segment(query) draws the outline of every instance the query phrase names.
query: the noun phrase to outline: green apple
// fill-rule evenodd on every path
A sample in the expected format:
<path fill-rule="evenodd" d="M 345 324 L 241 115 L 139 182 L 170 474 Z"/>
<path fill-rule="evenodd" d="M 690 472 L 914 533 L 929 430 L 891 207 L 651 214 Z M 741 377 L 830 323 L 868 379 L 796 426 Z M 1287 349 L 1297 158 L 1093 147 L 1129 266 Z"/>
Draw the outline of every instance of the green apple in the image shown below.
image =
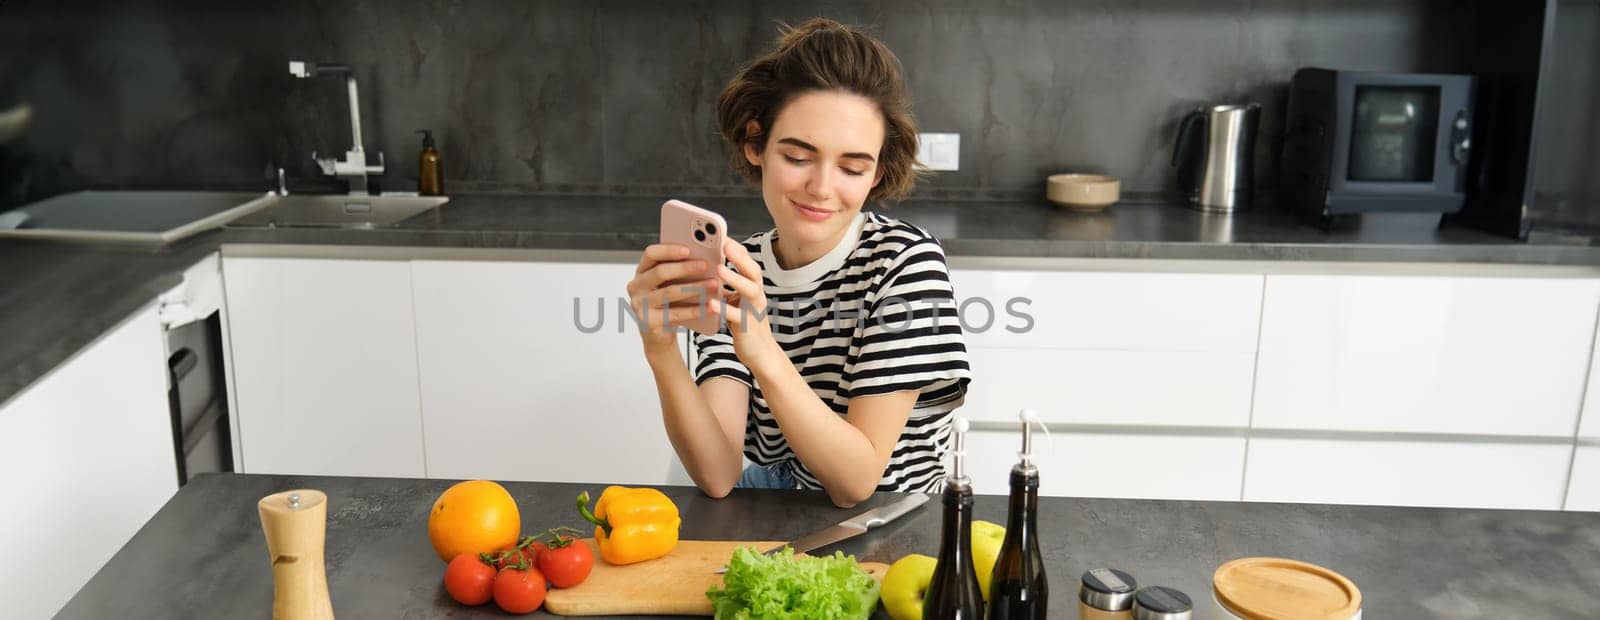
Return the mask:
<path fill-rule="evenodd" d="M 1006 533 L 1005 527 L 988 521 L 975 520 L 972 522 L 971 541 L 973 564 L 984 600 L 988 601 L 990 594 L 990 584 L 995 563 L 1000 552 Z"/>
<path fill-rule="evenodd" d="M 892 564 L 884 576 L 881 589 L 881 602 L 892 620 L 921 620 L 925 595 L 938 561 L 930 556 L 919 554 L 911 554 L 901 558 Z"/>

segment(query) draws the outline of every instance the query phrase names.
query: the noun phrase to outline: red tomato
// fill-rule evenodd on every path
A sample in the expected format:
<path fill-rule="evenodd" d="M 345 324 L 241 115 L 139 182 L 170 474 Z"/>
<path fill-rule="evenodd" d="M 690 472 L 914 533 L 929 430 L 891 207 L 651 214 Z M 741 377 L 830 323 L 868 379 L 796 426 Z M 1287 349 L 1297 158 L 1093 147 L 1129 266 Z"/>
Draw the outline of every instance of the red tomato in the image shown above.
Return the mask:
<path fill-rule="evenodd" d="M 444 587 L 454 600 L 462 604 L 472 606 L 480 605 L 489 601 L 493 593 L 493 588 L 496 577 L 496 569 L 487 564 L 474 554 L 463 553 L 457 555 L 447 566 L 444 576 Z"/>
<path fill-rule="evenodd" d="M 499 572 L 494 581 L 493 588 L 493 597 L 497 605 L 506 612 L 518 614 L 528 613 L 538 609 L 542 604 L 547 593 L 545 577 L 535 568 L 522 569 L 516 568 L 507 568 Z"/>
<path fill-rule="evenodd" d="M 594 553 L 585 541 L 572 538 L 559 536 L 538 555 L 538 567 L 556 588 L 567 588 L 575 586 L 583 582 L 591 572 L 594 562 Z"/>

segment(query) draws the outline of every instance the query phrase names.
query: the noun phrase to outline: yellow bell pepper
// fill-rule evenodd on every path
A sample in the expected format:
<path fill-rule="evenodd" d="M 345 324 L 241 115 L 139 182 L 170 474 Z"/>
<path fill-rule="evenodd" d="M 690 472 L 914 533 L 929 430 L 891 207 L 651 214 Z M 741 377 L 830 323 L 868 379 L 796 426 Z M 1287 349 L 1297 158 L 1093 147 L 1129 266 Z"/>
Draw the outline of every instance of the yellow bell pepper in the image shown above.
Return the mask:
<path fill-rule="evenodd" d="M 676 505 L 661 491 L 651 488 L 629 488 L 611 485 L 603 491 L 592 512 L 588 509 L 589 493 L 583 492 L 577 498 L 577 505 L 583 517 L 596 525 L 594 536 L 602 557 L 612 565 L 624 565 L 659 558 L 671 552 L 677 545 L 681 519 Z"/>

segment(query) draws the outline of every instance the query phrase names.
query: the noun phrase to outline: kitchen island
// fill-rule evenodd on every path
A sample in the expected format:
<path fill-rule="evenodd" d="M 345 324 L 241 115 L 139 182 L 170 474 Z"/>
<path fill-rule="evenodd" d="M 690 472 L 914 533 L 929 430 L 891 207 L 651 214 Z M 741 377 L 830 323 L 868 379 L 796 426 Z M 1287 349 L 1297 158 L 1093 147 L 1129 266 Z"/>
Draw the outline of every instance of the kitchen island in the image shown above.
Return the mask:
<path fill-rule="evenodd" d="M 1274 555 L 1314 562 L 1343 573 L 1361 588 L 1367 618 L 1589 618 L 1600 605 L 1600 514 L 1586 513 L 1218 502 L 1041 498 L 1039 521 L 1051 592 L 1051 617 L 1075 618 L 1077 578 L 1085 569 L 1109 565 L 1130 572 L 1144 585 L 1173 586 L 1200 602 L 1208 601 L 1211 574 L 1218 565 L 1236 557 Z M 326 552 L 327 579 L 336 615 L 347 618 L 504 617 L 493 605 L 469 609 L 452 602 L 442 588 L 443 563 L 434 554 L 426 533 L 430 505 L 452 480 L 207 474 L 185 486 L 89 582 L 61 611 L 60 618 L 270 618 L 273 580 L 255 506 L 260 497 L 288 489 L 313 488 L 329 494 Z M 709 499 L 691 487 L 664 487 L 682 511 L 684 539 L 790 540 L 896 498 L 886 493 L 850 510 L 835 508 L 822 492 L 737 490 L 724 500 Z M 863 561 L 891 562 L 907 553 L 937 554 L 940 506 L 935 500 L 898 521 L 817 553 L 840 550 Z M 579 491 L 599 492 L 604 485 L 505 482 L 519 504 L 525 532 L 581 523 L 572 500 Z M 1005 497 L 978 496 L 974 518 L 1005 523 Z M 1044 472 L 1044 476 L 1093 474 L 1089 472 Z"/>

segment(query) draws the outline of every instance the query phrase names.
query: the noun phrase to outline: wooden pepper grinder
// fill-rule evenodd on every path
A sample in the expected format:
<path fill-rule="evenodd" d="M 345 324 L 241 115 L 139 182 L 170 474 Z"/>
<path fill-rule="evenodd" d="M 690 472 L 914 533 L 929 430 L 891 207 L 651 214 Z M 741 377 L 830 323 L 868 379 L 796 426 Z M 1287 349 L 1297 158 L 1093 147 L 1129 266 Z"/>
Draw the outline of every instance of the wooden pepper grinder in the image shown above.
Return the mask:
<path fill-rule="evenodd" d="M 332 620 L 334 616 L 325 576 L 324 551 L 327 498 L 321 491 L 307 489 L 281 492 L 264 497 L 258 502 L 258 509 L 272 565 L 274 584 L 273 619 L 278 620 Z"/>

